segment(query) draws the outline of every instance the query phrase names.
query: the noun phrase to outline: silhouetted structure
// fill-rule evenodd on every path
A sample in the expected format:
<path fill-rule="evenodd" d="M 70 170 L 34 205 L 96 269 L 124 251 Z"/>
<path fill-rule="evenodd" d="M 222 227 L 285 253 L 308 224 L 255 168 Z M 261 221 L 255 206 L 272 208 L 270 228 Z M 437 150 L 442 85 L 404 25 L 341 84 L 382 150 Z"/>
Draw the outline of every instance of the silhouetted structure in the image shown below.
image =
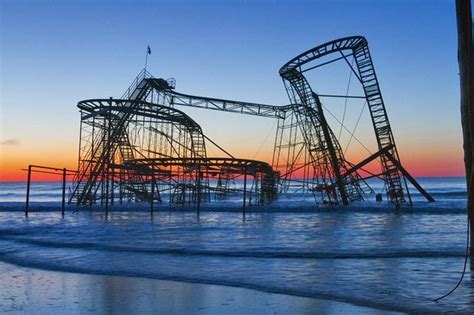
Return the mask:
<path fill-rule="evenodd" d="M 474 239 L 474 187 L 473 164 L 474 153 L 473 149 L 474 117 L 474 104 L 473 100 L 474 90 L 474 41 L 472 29 L 472 9 L 470 0 L 457 0 L 456 3 L 458 38 L 458 55 L 460 79 L 461 120 L 463 129 L 463 134 L 464 156 L 468 197 L 468 215 L 470 227 L 470 254 L 474 257 L 474 242 L 471 241 Z"/>
<path fill-rule="evenodd" d="M 166 201 L 171 204 L 194 204 L 199 208 L 202 202 L 222 199 L 229 195 L 243 194 L 243 205 L 271 203 L 279 192 L 289 192 L 294 187 L 313 194 L 318 202 L 346 205 L 353 201 L 363 200 L 366 191 L 371 191 L 359 172 L 365 165 L 376 159 L 381 161 L 381 173 L 371 175 L 384 181 L 388 199 L 398 207 L 408 200 L 411 204 L 406 178 L 429 200 L 434 201 L 401 165 L 368 47 L 366 39 L 358 36 L 335 40 L 311 49 L 288 62 L 280 70 L 290 101 L 289 105 L 281 106 L 269 105 L 189 95 L 175 91 L 175 80 L 155 78 L 145 70 L 140 73 L 120 99 L 95 99 L 82 101 L 78 104 L 81 114 L 79 165 L 70 200 L 82 205 L 89 205 L 100 202 L 108 208 L 109 204 L 126 200 L 140 200 L 152 203 Z M 332 97 L 336 95 L 319 95 L 313 91 L 303 73 L 339 60 L 346 62 L 362 86 L 368 106 L 377 140 L 378 151 L 357 164 L 346 161 L 340 145 L 326 119 L 321 97 Z M 272 166 L 265 162 L 235 158 L 204 135 L 201 128 L 191 117 L 175 108 L 185 106 L 278 119 Z M 206 146 L 210 142 L 222 150 L 226 157 L 208 157 Z M 317 64 L 321 57 L 336 54 L 337 58 Z M 234 185 L 237 178 L 244 178 L 244 186 Z M 355 67 L 348 61 L 354 57 Z M 346 95 L 337 97 L 358 97 Z M 248 176 L 252 181 L 248 185 Z"/>

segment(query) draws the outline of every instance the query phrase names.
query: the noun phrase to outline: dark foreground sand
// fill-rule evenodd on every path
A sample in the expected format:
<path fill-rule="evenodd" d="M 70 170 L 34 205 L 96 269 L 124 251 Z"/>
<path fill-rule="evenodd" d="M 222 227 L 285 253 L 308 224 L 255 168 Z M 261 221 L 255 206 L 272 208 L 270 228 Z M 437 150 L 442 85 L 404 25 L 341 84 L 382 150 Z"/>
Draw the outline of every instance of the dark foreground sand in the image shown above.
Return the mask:
<path fill-rule="evenodd" d="M 86 313 L 109 314 L 320 314 L 331 313 L 346 314 L 350 313 L 369 314 L 387 313 L 368 308 L 326 300 L 268 293 L 247 289 L 222 286 L 119 276 L 94 275 L 49 271 L 20 267 L 0 262 L 0 313 L 19 314 L 82 314 Z"/>

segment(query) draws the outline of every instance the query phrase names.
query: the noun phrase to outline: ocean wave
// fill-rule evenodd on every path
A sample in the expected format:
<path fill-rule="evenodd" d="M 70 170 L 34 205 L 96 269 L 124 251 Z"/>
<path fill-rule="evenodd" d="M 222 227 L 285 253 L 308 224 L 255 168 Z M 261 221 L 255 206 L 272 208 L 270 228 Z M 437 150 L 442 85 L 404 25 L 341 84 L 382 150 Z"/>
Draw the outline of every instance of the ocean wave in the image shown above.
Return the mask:
<path fill-rule="evenodd" d="M 359 252 L 338 252 L 332 251 L 310 252 L 301 252 L 279 250 L 275 251 L 237 251 L 207 250 L 184 248 L 157 248 L 135 247 L 111 245 L 88 242 L 61 242 L 46 240 L 2 237 L 3 240 L 8 240 L 14 242 L 43 247 L 72 249 L 93 250 L 97 250 L 107 252 L 123 252 L 164 255 L 193 256 L 225 257 L 240 258 L 270 258 L 293 259 L 376 259 L 399 258 L 434 258 L 463 257 L 465 253 L 461 250 L 409 250 L 387 251 Z"/>
<path fill-rule="evenodd" d="M 466 200 L 451 202 L 441 202 L 429 204 L 425 202 L 420 202 L 414 201 L 414 207 L 404 206 L 400 209 L 396 209 L 391 205 L 386 204 L 380 205 L 365 203 L 354 203 L 349 206 L 317 206 L 302 202 L 301 203 L 289 202 L 261 206 L 249 207 L 245 210 L 247 214 L 270 213 L 365 213 L 394 214 L 422 214 L 445 215 L 447 214 L 466 215 Z M 240 214 L 242 210 L 240 204 L 235 204 L 225 203 L 220 205 L 212 204 L 202 204 L 200 210 L 201 214 L 208 213 L 221 213 L 228 212 Z M 147 213 L 151 210 L 148 204 L 138 204 L 134 203 L 109 207 L 109 214 L 118 213 Z M 42 202 L 30 202 L 30 212 L 61 212 L 61 202 L 51 201 L 46 201 Z M 187 213 L 192 213 L 196 212 L 196 208 L 192 206 L 180 206 L 170 207 L 166 205 L 155 204 L 154 213 L 174 213 L 178 212 Z M 66 215 L 74 215 L 78 212 L 99 213 L 105 213 L 105 208 L 98 206 L 78 208 L 74 205 L 68 205 L 66 208 Z M 13 201 L 11 202 L 0 202 L 0 212 L 22 212 L 26 209 L 24 202 Z"/>
<path fill-rule="evenodd" d="M 49 203 L 58 213 L 33 214 L 25 220 L 22 213 L 8 212 L 0 213 L 0 261 L 41 269 L 94 274 L 106 274 L 207 283 L 253 288 L 258 290 L 304 296 L 341 299 L 357 303 L 379 303 L 383 307 L 399 309 L 403 306 L 408 311 L 465 311 L 463 307 L 470 299 L 464 285 L 445 305 L 425 300 L 420 301 L 420 296 L 438 296 L 457 280 L 464 261 L 466 226 L 465 210 L 459 201 L 415 204 L 414 209 L 397 211 L 379 203 L 357 203 L 349 207 L 310 209 L 313 213 L 297 214 L 299 205 L 287 211 L 284 203 L 280 203 L 281 208 L 274 206 L 261 208 L 261 212 L 277 212 L 277 214 L 249 214 L 244 222 L 239 213 L 211 213 L 219 209 L 211 209 L 198 220 L 194 214 L 169 211 L 163 211 L 151 220 L 146 207 L 141 208 L 142 214 L 127 210 L 123 212 L 114 209 L 106 219 L 101 209 L 71 213 L 75 207 L 70 207 L 64 219 L 60 216 L 60 203 Z M 24 203 L 18 203 L 18 209 L 23 209 Z M 447 215 L 431 215 L 442 212 Z"/>
<path fill-rule="evenodd" d="M 453 190 L 451 191 L 431 191 L 430 194 L 431 196 L 436 197 L 463 197 L 467 198 L 467 191 L 465 190 Z M 422 196 L 420 193 L 416 192 L 411 192 L 411 196 L 419 197 L 423 197 Z"/>

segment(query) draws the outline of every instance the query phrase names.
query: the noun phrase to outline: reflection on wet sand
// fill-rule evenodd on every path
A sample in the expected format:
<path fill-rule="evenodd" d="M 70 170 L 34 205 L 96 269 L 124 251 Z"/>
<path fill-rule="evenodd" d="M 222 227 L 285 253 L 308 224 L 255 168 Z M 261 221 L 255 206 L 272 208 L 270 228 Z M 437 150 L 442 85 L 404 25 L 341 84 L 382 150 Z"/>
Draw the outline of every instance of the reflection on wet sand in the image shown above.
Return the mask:
<path fill-rule="evenodd" d="M 63 314 L 79 314 L 90 312 L 101 314 L 260 314 L 280 314 L 349 313 L 382 314 L 382 312 L 368 308 L 332 301 L 261 292 L 247 289 L 223 286 L 118 276 L 89 275 L 39 270 L 0 263 L 0 282 L 2 286 L 0 293 L 0 313 Z"/>

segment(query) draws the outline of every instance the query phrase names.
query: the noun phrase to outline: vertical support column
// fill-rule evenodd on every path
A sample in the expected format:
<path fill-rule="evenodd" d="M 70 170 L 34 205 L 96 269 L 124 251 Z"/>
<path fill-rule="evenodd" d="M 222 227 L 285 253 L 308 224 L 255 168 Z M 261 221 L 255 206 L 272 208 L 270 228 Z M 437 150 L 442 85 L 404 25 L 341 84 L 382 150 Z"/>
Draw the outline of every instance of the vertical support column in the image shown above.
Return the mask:
<path fill-rule="evenodd" d="M 243 214 L 243 218 L 245 221 L 246 215 L 246 196 L 247 190 L 246 192 L 247 180 L 247 169 L 245 166 L 244 171 L 244 181 L 243 198 L 243 210 L 242 208 Z"/>
<path fill-rule="evenodd" d="M 197 212 L 198 220 L 200 217 L 200 212 L 201 194 L 201 166 L 199 162 L 198 167 L 198 171 L 197 188 Z"/>
<path fill-rule="evenodd" d="M 27 184 L 26 200 L 25 211 L 25 217 L 28 217 L 29 203 L 30 188 L 31 176 L 31 170 L 32 166 L 30 164 L 28 167 Z"/>
<path fill-rule="evenodd" d="M 96 142 L 95 129 L 95 115 L 92 120 L 92 124 L 91 145 L 91 160 L 95 160 L 94 154 L 95 154 L 96 147 L 95 140 Z M 86 195 L 88 199 L 89 197 L 89 206 L 90 210 L 92 209 L 92 205 L 96 203 L 96 192 L 94 188 L 93 190 L 91 184 L 89 185 L 91 187 L 87 188 Z M 94 164 L 90 163 L 88 168 L 89 176 L 94 175 L 92 176 L 96 176 L 95 172 L 93 169 Z M 91 192 L 94 190 L 94 193 Z M 87 194 L 87 190 L 88 192 L 88 197 Z M 96 183 L 93 184 L 96 185 Z"/>
<path fill-rule="evenodd" d="M 153 173 L 151 181 L 151 190 L 150 207 L 150 213 L 152 217 L 154 213 L 154 201 L 155 183 L 155 178 Z"/>
<path fill-rule="evenodd" d="M 114 196 L 115 198 L 114 192 L 115 188 L 114 186 L 115 170 L 114 166 L 112 164 L 111 171 L 111 197 L 110 201 L 111 203 L 111 207 L 113 207 L 114 203 Z"/>
<path fill-rule="evenodd" d="M 108 118 L 104 123 L 106 124 L 107 132 L 107 137 L 105 140 L 105 144 L 106 160 L 104 164 L 105 170 L 105 205 L 106 217 L 108 217 L 109 207 L 109 173 L 111 161 L 111 154 L 110 150 L 111 140 L 110 138 L 111 134 L 110 135 L 111 127 L 111 121 L 109 116 Z M 108 105 L 111 105 L 110 101 Z"/>
<path fill-rule="evenodd" d="M 105 206 L 106 216 L 108 216 L 109 206 L 109 168 L 108 163 L 107 163 L 105 175 Z"/>
<path fill-rule="evenodd" d="M 81 177 L 80 170 L 82 169 L 81 165 L 82 143 L 82 132 L 83 124 L 83 112 L 84 111 L 80 110 L 81 120 L 80 119 L 79 138 L 78 158 L 77 171 L 78 171 L 74 177 L 73 178 L 73 188 L 76 184 L 75 185 L 76 181 L 78 186 L 79 185 L 80 177 Z M 77 199 L 76 204 L 76 211 L 78 211 L 79 207 L 79 203 Z M 71 195 L 68 201 L 68 205 L 70 205 L 72 201 L 72 197 Z"/>
<path fill-rule="evenodd" d="M 102 173 L 100 179 L 101 194 L 100 197 L 100 203 L 101 209 L 104 203 L 105 186 L 104 181 L 105 175 L 104 177 L 104 172 L 102 169 Z"/>
<path fill-rule="evenodd" d="M 390 151 L 386 151 L 385 154 L 386 156 L 398 169 L 412 184 L 429 202 L 433 202 L 435 201 L 433 197 L 427 192 L 426 192 L 418 182 L 409 173 L 389 152 Z"/>
<path fill-rule="evenodd" d="M 119 200 L 121 206 L 123 203 L 123 170 L 124 169 L 120 168 L 119 173 Z"/>
<path fill-rule="evenodd" d="M 66 193 L 66 168 L 63 168 L 62 185 L 62 217 L 64 218 L 65 213 L 65 209 Z"/>

